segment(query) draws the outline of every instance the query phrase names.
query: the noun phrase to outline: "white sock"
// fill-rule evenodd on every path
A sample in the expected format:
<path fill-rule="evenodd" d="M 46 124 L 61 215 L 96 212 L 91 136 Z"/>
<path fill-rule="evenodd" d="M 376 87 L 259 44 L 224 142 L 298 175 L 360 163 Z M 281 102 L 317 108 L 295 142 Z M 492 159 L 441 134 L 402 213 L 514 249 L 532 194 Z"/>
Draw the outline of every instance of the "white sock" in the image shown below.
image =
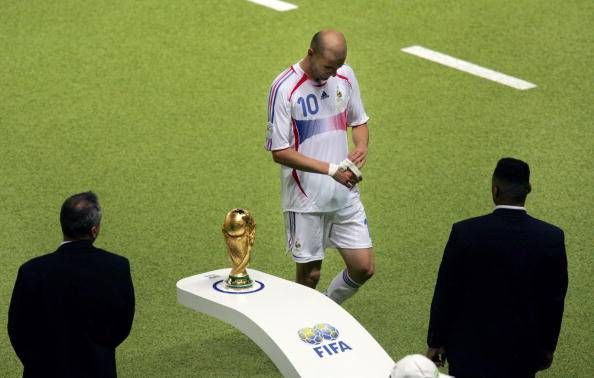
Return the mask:
<path fill-rule="evenodd" d="M 348 274 L 346 267 L 345 269 L 338 274 L 336 276 L 331 282 L 324 294 L 337 303 L 340 304 L 355 294 L 361 285 L 353 280 Z"/>

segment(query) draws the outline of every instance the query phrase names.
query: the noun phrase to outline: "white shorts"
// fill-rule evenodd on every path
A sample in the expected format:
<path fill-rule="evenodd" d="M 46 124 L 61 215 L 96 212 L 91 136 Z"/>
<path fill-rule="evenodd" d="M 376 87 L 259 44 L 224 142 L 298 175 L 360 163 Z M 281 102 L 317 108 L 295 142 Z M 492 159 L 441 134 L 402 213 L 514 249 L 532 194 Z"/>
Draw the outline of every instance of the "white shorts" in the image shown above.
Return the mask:
<path fill-rule="evenodd" d="M 298 263 L 305 263 L 324 259 L 324 249 L 331 247 L 343 249 L 364 249 L 372 247 L 366 214 L 361 201 L 356 201 L 352 205 L 334 212 L 322 213 L 300 213 L 288 211 L 284 213 L 287 247 L 287 253 L 291 253 L 294 261 Z"/>

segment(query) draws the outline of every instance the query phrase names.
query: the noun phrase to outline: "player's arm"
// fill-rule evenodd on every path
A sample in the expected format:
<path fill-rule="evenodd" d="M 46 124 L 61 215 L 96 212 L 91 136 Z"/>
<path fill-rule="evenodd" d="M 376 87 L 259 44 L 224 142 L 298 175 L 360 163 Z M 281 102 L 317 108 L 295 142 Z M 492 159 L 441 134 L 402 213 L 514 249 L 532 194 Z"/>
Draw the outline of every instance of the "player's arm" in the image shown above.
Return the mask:
<path fill-rule="evenodd" d="M 366 162 L 367 158 L 368 151 L 369 135 L 369 131 L 366 123 L 364 124 L 351 127 L 352 138 L 354 146 L 354 149 L 349 153 L 348 157 L 357 167 L 362 168 Z"/>
<path fill-rule="evenodd" d="M 340 183 L 350 188 L 354 186 L 358 181 L 355 175 L 350 170 L 341 170 L 335 165 L 306 156 L 291 148 L 284 149 L 271 151 L 273 159 L 275 162 L 288 167 L 303 171 L 321 174 L 327 174 L 331 176 Z"/>
<path fill-rule="evenodd" d="M 347 65 L 345 65 L 342 73 L 347 77 L 351 86 L 350 99 L 347 109 L 347 124 L 351 129 L 351 135 L 354 148 L 348 155 L 350 161 L 360 168 L 364 166 L 367 160 L 369 137 L 368 122 L 369 118 L 365 111 L 361 98 L 358 81 L 352 69 Z"/>
<path fill-rule="evenodd" d="M 275 162 L 288 167 L 303 171 L 322 174 L 328 174 L 329 170 L 329 163 L 308 157 L 291 148 L 286 148 L 286 149 L 271 151 L 273 159 Z"/>

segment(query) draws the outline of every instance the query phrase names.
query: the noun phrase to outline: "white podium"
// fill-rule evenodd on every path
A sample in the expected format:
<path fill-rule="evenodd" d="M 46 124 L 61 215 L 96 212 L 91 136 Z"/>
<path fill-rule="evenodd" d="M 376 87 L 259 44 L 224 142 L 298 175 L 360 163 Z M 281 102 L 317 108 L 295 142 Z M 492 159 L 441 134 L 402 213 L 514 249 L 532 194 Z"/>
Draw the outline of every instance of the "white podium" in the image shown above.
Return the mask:
<path fill-rule="evenodd" d="M 364 327 L 345 310 L 320 292 L 281 278 L 248 268 L 248 274 L 255 284 L 250 289 L 244 290 L 229 289 L 223 284 L 231 269 L 221 269 L 181 279 L 177 283 L 177 296 L 179 304 L 215 317 L 237 328 L 253 340 L 269 357 L 285 377 L 388 377 L 395 363 Z"/>

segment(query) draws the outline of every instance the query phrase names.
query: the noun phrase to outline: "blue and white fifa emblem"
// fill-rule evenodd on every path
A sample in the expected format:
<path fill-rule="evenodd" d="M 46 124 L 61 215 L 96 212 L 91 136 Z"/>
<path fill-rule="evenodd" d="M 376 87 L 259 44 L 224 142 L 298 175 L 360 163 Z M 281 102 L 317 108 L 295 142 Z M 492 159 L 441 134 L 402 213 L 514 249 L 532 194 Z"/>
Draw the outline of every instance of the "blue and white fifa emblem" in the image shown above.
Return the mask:
<path fill-rule="evenodd" d="M 327 323 L 320 323 L 310 327 L 303 328 L 298 331 L 298 334 L 302 341 L 311 345 L 316 345 L 312 349 L 320 359 L 322 358 L 344 352 L 352 349 L 347 343 L 341 340 L 336 341 L 339 336 L 339 331 L 333 326 Z"/>

